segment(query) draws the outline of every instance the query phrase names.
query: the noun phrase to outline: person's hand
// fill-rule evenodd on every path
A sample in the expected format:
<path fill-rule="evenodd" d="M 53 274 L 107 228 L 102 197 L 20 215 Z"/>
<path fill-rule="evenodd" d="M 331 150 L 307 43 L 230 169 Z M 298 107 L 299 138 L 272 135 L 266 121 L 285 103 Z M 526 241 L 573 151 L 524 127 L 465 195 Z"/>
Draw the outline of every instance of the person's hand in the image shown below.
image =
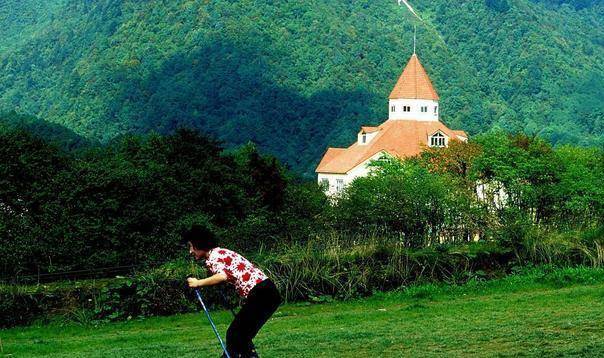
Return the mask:
<path fill-rule="evenodd" d="M 194 288 L 199 287 L 199 282 L 201 281 L 195 278 L 190 277 L 186 279 L 190 288 Z"/>

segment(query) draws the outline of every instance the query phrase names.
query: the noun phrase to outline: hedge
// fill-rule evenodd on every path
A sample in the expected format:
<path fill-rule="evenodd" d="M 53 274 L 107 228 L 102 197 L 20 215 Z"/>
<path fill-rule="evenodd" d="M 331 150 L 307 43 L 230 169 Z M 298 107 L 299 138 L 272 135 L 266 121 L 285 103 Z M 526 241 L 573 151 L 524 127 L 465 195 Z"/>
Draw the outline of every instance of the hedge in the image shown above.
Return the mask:
<path fill-rule="evenodd" d="M 374 242 L 361 245 L 314 246 L 310 244 L 270 256 L 259 254 L 253 258 L 275 281 L 287 301 L 309 300 L 313 301 L 325 296 L 341 299 L 368 295 L 376 291 L 396 289 L 417 283 L 442 281 L 459 283 L 474 278 L 486 278 L 500 276 L 508 272 L 512 261 L 511 253 L 492 244 L 475 244 L 448 248 L 444 247 L 410 251 L 396 245 L 381 245 Z M 9 327 L 47 320 L 57 316 L 82 320 L 107 321 L 126 320 L 138 317 L 158 316 L 189 312 L 199 308 L 191 290 L 186 287 L 185 279 L 190 275 L 203 276 L 205 271 L 200 265 L 192 266 L 184 260 L 178 260 L 146 273 L 126 278 L 55 283 L 47 285 L 21 286 L 0 286 L 0 327 Z M 226 297 L 217 289 L 213 288 L 206 291 L 207 300 L 215 305 L 232 304 L 234 299 L 232 291 L 228 291 Z"/>

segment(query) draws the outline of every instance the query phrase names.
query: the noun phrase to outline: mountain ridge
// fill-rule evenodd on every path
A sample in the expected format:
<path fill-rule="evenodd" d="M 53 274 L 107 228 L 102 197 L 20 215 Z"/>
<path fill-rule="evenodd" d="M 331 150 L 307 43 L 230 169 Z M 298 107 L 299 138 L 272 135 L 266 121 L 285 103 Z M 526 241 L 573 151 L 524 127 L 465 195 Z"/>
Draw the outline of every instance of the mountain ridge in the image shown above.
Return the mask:
<path fill-rule="evenodd" d="M 441 98 L 441 115 L 446 124 L 476 134 L 494 127 L 540 135 L 558 144 L 599 145 L 603 143 L 604 99 L 604 6 L 597 1 L 517 0 L 462 1 L 458 2 L 417 0 L 410 2 L 425 22 L 419 23 L 395 1 L 362 1 L 351 3 L 320 0 L 303 2 L 289 1 L 148 1 L 144 2 L 105 0 L 71 3 L 60 0 L 51 0 L 42 4 L 30 0 L 6 2 L 0 13 L 1 20 L 16 15 L 0 32 L 0 108 L 28 113 L 65 126 L 82 135 L 104 141 L 125 133 L 170 132 L 180 126 L 198 128 L 233 146 L 255 140 L 263 150 L 280 158 L 297 171 L 310 176 L 327 146 L 348 146 L 360 124 L 379 124 L 387 118 L 387 97 L 412 52 L 413 26 L 418 25 L 418 53 Z"/>

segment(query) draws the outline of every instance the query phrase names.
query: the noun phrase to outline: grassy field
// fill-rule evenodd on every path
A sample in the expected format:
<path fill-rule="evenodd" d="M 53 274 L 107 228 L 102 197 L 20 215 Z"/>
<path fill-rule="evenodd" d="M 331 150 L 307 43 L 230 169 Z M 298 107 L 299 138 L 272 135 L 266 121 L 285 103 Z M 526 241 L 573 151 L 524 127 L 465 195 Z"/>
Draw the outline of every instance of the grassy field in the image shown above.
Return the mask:
<path fill-rule="evenodd" d="M 604 284 L 600 270 L 597 275 L 581 282 L 565 281 L 563 274 L 549 281 L 513 277 L 487 283 L 457 287 L 422 286 L 402 293 L 378 294 L 365 299 L 317 304 L 292 304 L 283 306 L 259 334 L 256 344 L 264 357 L 372 357 L 443 356 L 453 357 L 482 356 L 565 356 L 604 357 Z M 184 315 L 97 325 L 53 325 L 12 329 L 0 331 L 3 355 L 18 357 L 42 356 L 59 357 L 219 357 L 219 347 L 204 316 L 200 314 Z M 225 331 L 231 317 L 226 311 L 212 313 L 221 331 Z"/>

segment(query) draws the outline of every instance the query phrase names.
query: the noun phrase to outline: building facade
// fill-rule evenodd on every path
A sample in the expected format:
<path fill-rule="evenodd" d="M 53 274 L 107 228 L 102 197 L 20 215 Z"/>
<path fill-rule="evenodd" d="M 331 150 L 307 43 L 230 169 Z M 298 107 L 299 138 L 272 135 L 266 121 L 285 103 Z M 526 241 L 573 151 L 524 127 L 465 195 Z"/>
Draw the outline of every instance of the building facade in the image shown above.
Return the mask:
<path fill-rule="evenodd" d="M 387 155 L 399 158 L 409 157 L 418 155 L 425 147 L 447 147 L 450 140 L 467 141 L 468 137 L 464 131 L 450 129 L 440 121 L 439 97 L 429 77 L 416 54 L 413 54 L 400 76 L 389 97 L 388 114 L 388 120 L 378 126 L 363 126 L 358 133 L 356 141 L 347 148 L 328 148 L 317 168 L 318 182 L 326 187 L 327 192 L 331 195 L 335 195 L 341 191 L 356 178 L 368 175 L 371 169 L 370 163 L 375 160 Z"/>

